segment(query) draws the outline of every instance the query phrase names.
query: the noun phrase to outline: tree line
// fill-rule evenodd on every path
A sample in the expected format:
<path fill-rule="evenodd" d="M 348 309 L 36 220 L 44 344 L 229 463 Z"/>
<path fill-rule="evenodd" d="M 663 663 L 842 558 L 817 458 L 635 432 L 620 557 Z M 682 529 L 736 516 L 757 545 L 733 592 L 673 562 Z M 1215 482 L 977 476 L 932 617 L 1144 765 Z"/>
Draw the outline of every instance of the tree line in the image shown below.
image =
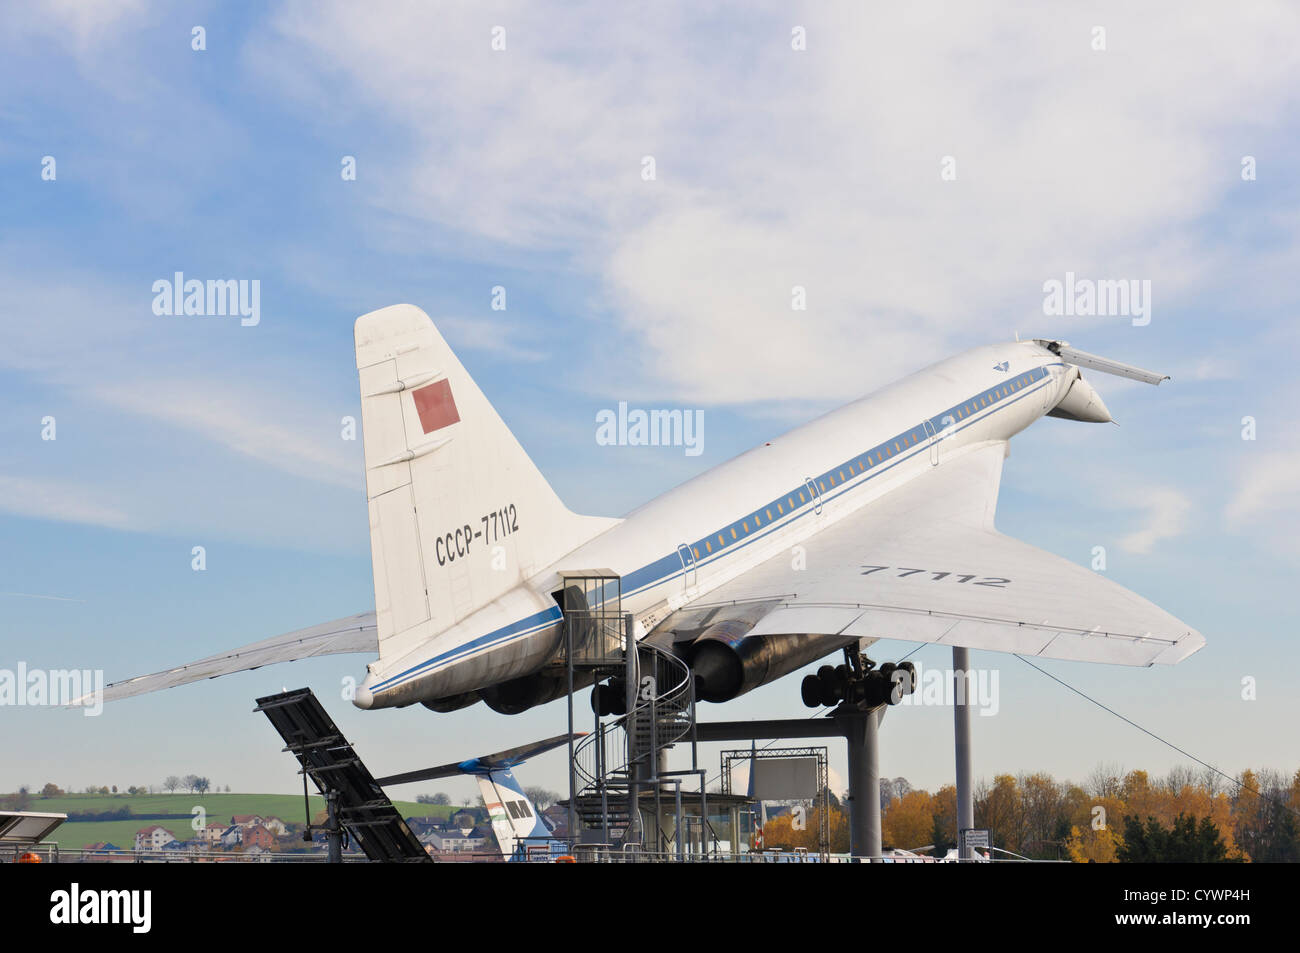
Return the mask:
<path fill-rule="evenodd" d="M 108 786 L 90 785 L 80 791 L 70 788 L 66 790 L 53 782 L 47 782 L 39 791 L 39 798 L 49 798 L 80 794 L 116 796 L 120 794 L 131 796 L 151 795 L 162 792 L 174 793 L 178 790 L 201 794 L 210 792 L 217 793 L 222 791 L 221 786 L 213 786 L 208 778 L 191 774 L 184 776 L 168 776 L 160 785 L 132 785 L 122 789 L 115 785 Z M 26 785 L 20 788 L 17 796 L 30 802 L 31 796 L 30 790 Z M 226 784 L 224 793 L 230 793 L 230 786 Z"/>
<path fill-rule="evenodd" d="M 991 845 L 1031 859 L 1061 859 L 1079 862 L 1127 862 L 1172 860 L 1282 862 L 1300 862 L 1300 770 L 1289 776 L 1274 770 L 1246 771 L 1232 782 L 1212 771 L 1177 768 L 1158 780 L 1138 769 L 1121 775 L 1116 769 L 1100 765 L 1083 784 L 1057 781 L 1045 773 L 1000 776 L 978 783 L 974 792 L 975 827 L 989 829 Z M 933 792 L 913 789 L 902 779 L 896 779 L 883 794 L 882 836 L 886 848 L 912 849 L 930 847 L 929 853 L 940 856 L 957 844 L 956 788 L 949 784 Z M 803 826 L 787 815 L 769 821 L 763 833 L 766 847 L 816 847 L 818 820 L 814 809 Z M 833 805 L 828 816 L 834 852 L 848 851 L 847 816 Z"/>

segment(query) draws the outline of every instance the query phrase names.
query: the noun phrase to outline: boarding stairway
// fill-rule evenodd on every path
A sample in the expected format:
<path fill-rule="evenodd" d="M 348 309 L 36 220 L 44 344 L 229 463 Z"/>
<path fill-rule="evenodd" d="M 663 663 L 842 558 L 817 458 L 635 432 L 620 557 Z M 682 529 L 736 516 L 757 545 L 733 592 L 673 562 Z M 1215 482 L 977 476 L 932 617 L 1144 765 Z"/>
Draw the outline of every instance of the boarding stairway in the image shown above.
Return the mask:
<path fill-rule="evenodd" d="M 632 639 L 633 619 L 620 610 L 617 575 L 569 576 L 564 606 L 566 629 L 565 650 L 592 683 L 618 703 L 614 716 L 597 716 L 595 727 L 573 749 L 575 840 L 651 850 L 671 849 L 672 845 L 663 825 L 665 805 L 680 805 L 683 784 L 692 776 L 698 779 L 699 793 L 690 794 L 697 804 L 705 805 L 704 773 L 697 765 L 694 681 L 689 665 L 669 651 Z M 690 744 L 690 769 L 668 771 L 667 753 L 676 746 Z M 635 803 L 641 809 L 634 813 L 628 807 Z"/>
<path fill-rule="evenodd" d="M 662 832 L 629 829 L 629 805 L 633 798 L 655 819 L 663 802 L 672 799 L 683 774 L 698 774 L 695 757 L 693 677 L 688 666 L 675 656 L 651 646 L 638 647 L 635 706 L 628 713 L 603 721 L 575 747 L 574 769 L 579 785 L 576 801 L 578 818 L 585 829 L 602 831 L 604 843 L 629 843 L 629 837 L 650 848 L 648 841 L 667 841 Z M 679 744 L 691 745 L 691 770 L 683 772 L 668 772 L 666 753 Z"/>

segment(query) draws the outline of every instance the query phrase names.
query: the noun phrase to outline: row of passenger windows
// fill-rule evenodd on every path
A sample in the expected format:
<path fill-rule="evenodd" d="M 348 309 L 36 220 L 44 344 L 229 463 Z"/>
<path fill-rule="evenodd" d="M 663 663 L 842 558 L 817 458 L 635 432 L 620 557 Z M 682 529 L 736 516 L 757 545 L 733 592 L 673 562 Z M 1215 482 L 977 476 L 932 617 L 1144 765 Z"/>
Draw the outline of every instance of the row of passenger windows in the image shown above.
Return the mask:
<path fill-rule="evenodd" d="M 691 546 L 692 557 L 698 560 L 720 550 L 814 499 L 806 484 L 804 488 L 793 492 Z M 902 435 L 895 440 L 887 442 L 819 477 L 815 481 L 818 495 L 866 471 L 924 439 L 926 431 L 922 425 Z M 977 396 L 967 404 L 951 409 L 938 417 L 940 421 L 950 416 L 955 420 L 962 419 L 1015 392 L 1042 376 L 1045 372 L 1040 368 L 1023 375 L 1015 380 Z M 943 424 L 935 425 L 937 431 Z"/>
<path fill-rule="evenodd" d="M 962 419 L 977 412 L 981 409 L 1016 392 L 1041 377 L 1046 372 L 1039 368 L 1025 374 L 1015 380 L 977 396 L 968 403 L 951 409 L 936 418 L 942 421 L 950 416 L 954 421 Z"/>

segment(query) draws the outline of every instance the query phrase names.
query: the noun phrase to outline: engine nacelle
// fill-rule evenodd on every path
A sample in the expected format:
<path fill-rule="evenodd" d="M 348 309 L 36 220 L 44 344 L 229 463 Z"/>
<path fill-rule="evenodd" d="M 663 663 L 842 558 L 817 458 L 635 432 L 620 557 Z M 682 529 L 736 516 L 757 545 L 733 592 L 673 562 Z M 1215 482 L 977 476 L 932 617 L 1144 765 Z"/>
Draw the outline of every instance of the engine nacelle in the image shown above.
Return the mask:
<path fill-rule="evenodd" d="M 489 707 L 496 712 L 509 715 L 518 714 L 537 706 L 564 697 L 568 689 L 567 675 L 563 673 L 556 675 L 539 673 L 497 684 L 483 689 L 478 693 Z M 591 672 L 574 671 L 574 690 L 590 684 L 593 679 Z"/>
<path fill-rule="evenodd" d="M 432 701 L 425 701 L 420 704 L 433 711 L 441 713 L 447 713 L 465 708 L 476 703 L 480 700 L 479 692 L 469 692 L 462 694 Z"/>
<path fill-rule="evenodd" d="M 844 646 L 857 643 L 857 639 L 822 635 L 794 635 L 752 636 L 748 634 L 771 607 L 765 605 L 726 609 L 737 614 L 719 620 L 712 612 L 699 635 L 687 642 L 677 641 L 673 649 L 688 662 L 696 678 L 696 699 L 712 702 L 728 701 L 798 669 Z M 677 629 L 679 636 L 685 627 Z"/>

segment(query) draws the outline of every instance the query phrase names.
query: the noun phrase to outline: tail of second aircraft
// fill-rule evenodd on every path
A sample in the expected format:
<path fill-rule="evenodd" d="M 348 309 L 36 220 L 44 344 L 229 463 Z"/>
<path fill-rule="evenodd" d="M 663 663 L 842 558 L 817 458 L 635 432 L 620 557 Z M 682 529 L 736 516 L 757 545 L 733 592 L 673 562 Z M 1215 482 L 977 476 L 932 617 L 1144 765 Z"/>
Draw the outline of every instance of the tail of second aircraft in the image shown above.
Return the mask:
<path fill-rule="evenodd" d="M 566 844 L 553 838 L 552 833 L 513 774 L 512 769 L 529 759 L 583 737 L 584 733 L 557 736 L 487 755 L 381 778 L 376 781 L 382 786 L 405 784 L 461 775 L 475 775 L 501 853 L 507 861 L 524 861 L 534 858 L 539 853 L 551 857 L 563 856 L 567 850 Z"/>
<path fill-rule="evenodd" d="M 532 849 L 547 854 L 554 853 L 551 843 L 551 831 L 543 822 L 534 805 L 509 768 L 499 768 L 475 775 L 498 844 L 503 856 L 508 860 L 525 860 Z"/>
<path fill-rule="evenodd" d="M 381 657 L 387 641 L 419 626 L 421 637 L 438 633 L 521 583 L 525 579 L 618 521 L 575 515 L 565 507 L 423 311 L 411 305 L 395 305 L 361 316 L 355 326 L 379 645 Z"/>

